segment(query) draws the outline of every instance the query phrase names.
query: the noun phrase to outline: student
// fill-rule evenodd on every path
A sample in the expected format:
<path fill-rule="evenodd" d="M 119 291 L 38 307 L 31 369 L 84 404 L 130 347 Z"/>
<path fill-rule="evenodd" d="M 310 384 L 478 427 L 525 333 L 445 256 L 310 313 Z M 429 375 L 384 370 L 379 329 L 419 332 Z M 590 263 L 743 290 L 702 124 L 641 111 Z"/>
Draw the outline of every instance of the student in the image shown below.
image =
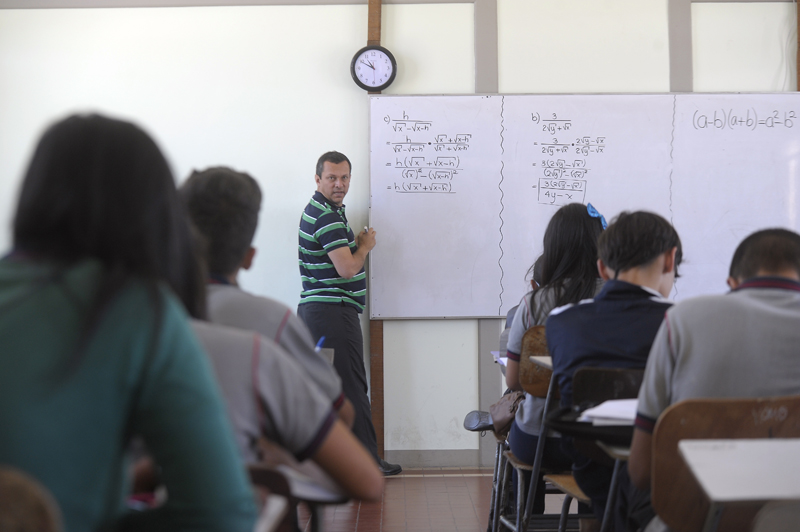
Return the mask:
<path fill-rule="evenodd" d="M 295 357 L 310 379 L 326 394 L 341 418 L 348 426 L 352 426 L 354 415 L 353 405 L 343 395 L 341 380 L 332 365 L 317 352 L 311 335 L 306 326 L 288 307 L 273 299 L 248 293 L 240 288 L 237 281 L 239 270 L 251 268 L 256 251 L 252 244 L 258 221 L 262 195 L 258 184 L 250 175 L 224 167 L 214 167 L 201 171 L 194 171 L 178 190 L 192 221 L 206 240 L 206 263 L 210 273 L 207 291 L 207 315 L 210 322 L 256 331 L 278 344 L 291 356 Z"/>
<path fill-rule="evenodd" d="M 508 339 L 508 360 L 506 374 L 507 386 L 513 390 L 523 390 L 519 380 L 519 363 L 523 336 L 527 329 L 536 325 L 542 325 L 553 308 L 591 297 L 603 286 L 595 265 L 597 254 L 597 239 L 602 232 L 605 222 L 601 215 L 591 206 L 574 203 L 560 208 L 549 222 L 544 236 L 541 275 L 542 287 L 523 296 L 514 317 Z M 525 463 L 532 464 L 540 432 L 545 399 L 526 395 L 518 409 L 508 437 L 510 448 L 516 457 Z M 546 468 L 569 469 L 572 460 L 561 449 L 560 438 L 548 436 L 545 444 L 543 464 Z M 544 512 L 544 482 L 540 477 L 532 512 L 540 514 Z"/>
<path fill-rule="evenodd" d="M 572 381 L 574 373 L 581 367 L 644 368 L 654 338 L 671 303 L 665 299 L 669 296 L 682 255 L 680 237 L 668 221 L 653 212 L 621 213 L 599 237 L 597 269 L 605 284 L 596 298 L 554 309 L 546 322 L 546 336 L 560 393 L 562 407 L 572 406 Z M 592 500 L 593 512 L 602 520 L 613 469 L 578 454 L 566 440 L 566 449 L 573 458 L 573 474 L 578 485 Z"/>
<path fill-rule="evenodd" d="M 336 414 L 329 400 L 308 376 L 298 362 L 275 343 L 257 333 L 205 322 L 195 321 L 192 326 L 209 354 L 222 391 L 240 448 L 246 462 L 253 463 L 260 461 L 261 439 L 266 438 L 289 452 L 299 463 L 308 459 L 317 464 L 349 497 L 371 501 L 379 501 L 383 492 L 384 479 L 370 455 Z M 316 468 L 298 464 L 289 458 L 285 464 L 307 473 L 325 484 L 331 484 Z"/>
<path fill-rule="evenodd" d="M 190 234 L 167 162 L 148 134 L 132 124 L 95 115 L 76 115 L 54 124 L 41 138 L 25 176 L 14 222 L 14 251 L 0 262 L 0 409 L 0 462 L 27 472 L 50 490 L 60 506 L 66 530 L 129 529 L 251 531 L 255 520 L 255 505 L 208 359 L 191 331 L 183 305 L 198 316 L 203 310 L 201 275 L 192 266 Z M 125 513 L 127 446 L 133 435 L 140 435 L 163 469 L 169 500 L 158 510 Z"/>
<path fill-rule="evenodd" d="M 641 490 L 649 491 L 652 462 L 652 434 L 657 418 L 669 405 L 691 398 L 769 397 L 800 394 L 800 366 L 797 355 L 800 333 L 800 234 L 784 229 L 767 229 L 753 233 L 742 241 L 733 255 L 727 282 L 731 289 L 728 294 L 691 298 L 676 305 L 668 311 L 653 344 L 638 401 L 638 408 L 628 470 L 633 484 Z M 659 519 L 652 524 L 654 530 L 666 529 Z M 633 525 L 641 526 L 647 523 L 645 519 Z"/>

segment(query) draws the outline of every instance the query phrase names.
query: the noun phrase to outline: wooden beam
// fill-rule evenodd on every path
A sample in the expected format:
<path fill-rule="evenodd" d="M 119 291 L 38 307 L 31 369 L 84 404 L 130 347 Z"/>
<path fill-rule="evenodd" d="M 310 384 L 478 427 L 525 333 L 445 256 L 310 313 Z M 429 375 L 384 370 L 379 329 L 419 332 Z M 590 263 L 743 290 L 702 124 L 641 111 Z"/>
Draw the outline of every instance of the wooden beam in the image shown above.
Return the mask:
<path fill-rule="evenodd" d="M 382 5 L 382 0 L 369 0 L 368 5 L 368 38 L 367 45 L 381 45 L 381 27 Z"/>
<path fill-rule="evenodd" d="M 384 351 L 383 320 L 370 320 L 370 388 L 371 410 L 372 421 L 376 433 L 377 445 L 377 450 L 379 457 L 384 458 L 384 374 L 383 357 Z"/>

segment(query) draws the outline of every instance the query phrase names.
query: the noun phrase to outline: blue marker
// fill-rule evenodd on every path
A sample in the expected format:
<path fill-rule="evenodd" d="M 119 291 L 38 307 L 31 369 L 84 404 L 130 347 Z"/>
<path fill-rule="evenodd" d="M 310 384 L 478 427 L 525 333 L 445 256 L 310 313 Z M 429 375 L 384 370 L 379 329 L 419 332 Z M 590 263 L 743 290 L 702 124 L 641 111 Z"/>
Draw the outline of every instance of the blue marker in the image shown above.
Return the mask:
<path fill-rule="evenodd" d="M 315 347 L 315 351 L 318 352 L 320 351 L 323 345 L 326 338 L 324 337 L 326 336 L 321 336 Z"/>

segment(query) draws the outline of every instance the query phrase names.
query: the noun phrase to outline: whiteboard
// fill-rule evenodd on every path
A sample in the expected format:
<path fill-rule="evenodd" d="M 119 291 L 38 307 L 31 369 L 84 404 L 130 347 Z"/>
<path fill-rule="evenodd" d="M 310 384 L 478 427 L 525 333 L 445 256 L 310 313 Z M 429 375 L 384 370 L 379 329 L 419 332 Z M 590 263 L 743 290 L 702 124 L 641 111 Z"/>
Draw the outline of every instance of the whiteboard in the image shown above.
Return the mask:
<path fill-rule="evenodd" d="M 660 214 L 675 224 L 684 245 L 684 262 L 672 296 L 676 299 L 724 291 L 730 257 L 739 241 L 757 228 L 780 226 L 797 230 L 798 175 L 800 171 L 800 93 L 764 94 L 535 95 L 417 96 L 371 96 L 370 222 L 377 232 L 378 245 L 370 253 L 369 276 L 370 314 L 373 319 L 503 317 L 530 288 L 525 274 L 542 250 L 542 237 L 548 221 L 560 206 L 573 202 L 591 203 L 610 220 L 623 210 L 648 210 Z"/>

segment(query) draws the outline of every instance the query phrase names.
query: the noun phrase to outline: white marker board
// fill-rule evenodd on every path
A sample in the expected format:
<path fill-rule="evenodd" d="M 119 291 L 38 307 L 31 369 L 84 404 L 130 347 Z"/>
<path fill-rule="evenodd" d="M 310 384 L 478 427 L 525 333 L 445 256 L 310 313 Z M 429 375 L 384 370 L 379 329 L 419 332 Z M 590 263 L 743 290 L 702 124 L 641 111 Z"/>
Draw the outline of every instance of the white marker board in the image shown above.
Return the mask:
<path fill-rule="evenodd" d="M 672 221 L 683 240 L 685 262 L 673 294 L 678 300 L 689 296 L 724 292 L 728 263 L 738 241 L 756 229 L 779 226 L 798 230 L 797 212 L 800 189 L 800 93 L 767 94 L 544 95 L 480 96 L 371 96 L 371 224 L 378 231 L 378 245 L 370 254 L 370 312 L 372 319 L 499 317 L 516 305 L 527 290 L 526 271 L 542 251 L 542 239 L 548 220 L 559 207 L 570 202 L 591 203 L 609 219 L 623 210 L 651 210 Z"/>

